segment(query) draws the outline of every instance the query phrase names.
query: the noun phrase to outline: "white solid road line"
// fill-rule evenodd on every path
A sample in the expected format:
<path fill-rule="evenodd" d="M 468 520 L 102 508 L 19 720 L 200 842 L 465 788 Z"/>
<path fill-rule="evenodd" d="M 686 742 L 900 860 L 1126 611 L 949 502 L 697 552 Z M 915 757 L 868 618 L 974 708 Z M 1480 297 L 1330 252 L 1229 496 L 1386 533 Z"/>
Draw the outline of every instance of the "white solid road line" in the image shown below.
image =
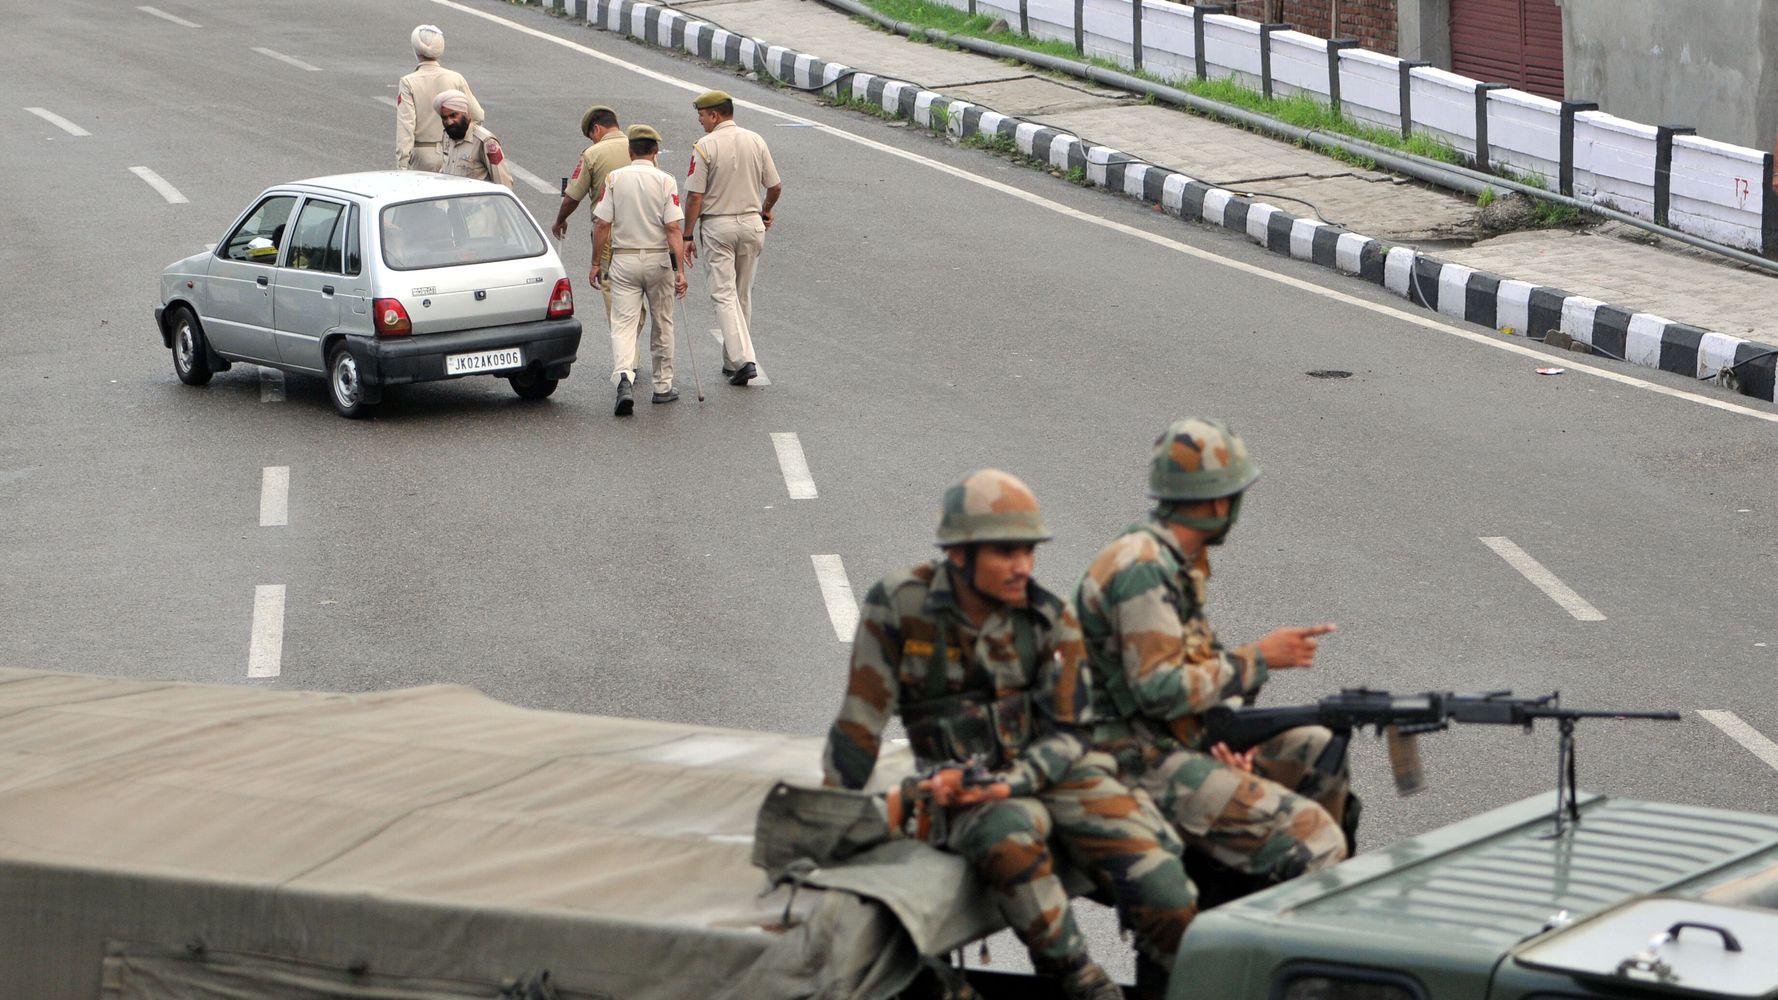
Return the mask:
<path fill-rule="evenodd" d="M 197 28 L 202 27 L 195 23 L 150 6 L 137 6 L 138 10 L 178 25 L 189 28 Z"/>
<path fill-rule="evenodd" d="M 1724 710 L 1698 710 L 1698 714 L 1718 728 L 1772 768 L 1778 769 L 1778 745 L 1742 720 L 1732 712 Z"/>
<path fill-rule="evenodd" d="M 150 185 L 170 204 L 181 204 L 189 202 L 187 198 L 168 182 L 154 171 L 145 166 L 135 166 L 128 169 L 134 174 Z"/>
<path fill-rule="evenodd" d="M 320 72 L 321 68 L 265 47 L 253 47 L 253 52 L 266 56 L 303 70 L 313 72 Z"/>
<path fill-rule="evenodd" d="M 816 499 L 818 494 L 797 434 L 793 432 L 775 432 L 770 435 L 789 494 L 791 499 Z"/>
<path fill-rule="evenodd" d="M 1603 621 L 1606 617 L 1542 565 L 1509 539 L 1504 537 L 1484 537 L 1479 539 L 1575 618 L 1582 621 Z"/>
<path fill-rule="evenodd" d="M 521 181 L 540 193 L 560 195 L 559 186 L 552 186 L 536 175 L 508 160 L 507 165 L 515 179 Z"/>
<path fill-rule="evenodd" d="M 849 643 L 853 637 L 859 616 L 857 604 L 840 556 L 836 554 L 813 554 L 811 558 L 817 575 L 823 599 L 837 640 Z"/>
<path fill-rule="evenodd" d="M 40 107 L 28 107 L 24 110 L 56 126 L 71 135 L 77 137 L 90 136 L 91 133 L 61 116 Z"/>
<path fill-rule="evenodd" d="M 262 403 L 269 402 L 282 402 L 285 398 L 285 376 L 281 370 L 272 368 L 260 367 L 260 398 Z"/>
<path fill-rule="evenodd" d="M 770 379 L 766 374 L 763 366 L 756 363 L 756 376 L 749 382 L 749 386 L 768 386 L 772 384 Z M 709 332 L 720 348 L 723 343 L 723 336 L 720 328 L 712 328 Z"/>
<path fill-rule="evenodd" d="M 1552 353 L 1451 324 L 1429 315 L 1370 301 L 1262 267 L 1203 250 L 1151 232 L 1074 209 L 1034 193 L 843 130 L 745 100 L 735 100 L 736 105 L 775 118 L 807 125 L 840 139 L 924 166 L 1081 222 L 1120 233 L 1178 253 L 1374 313 L 1576 372 L 1778 425 L 1778 414 L 1644 380 L 1627 374 L 1575 362 L 1572 352 Z M 708 87 L 639 66 L 580 44 L 450 0 L 430 0 L 436 4 L 510 28 L 691 93 L 702 93 Z"/>
<path fill-rule="evenodd" d="M 285 585 L 258 585 L 255 591 L 251 641 L 247 676 L 251 678 L 276 677 L 281 673 L 281 656 L 284 633 Z"/>
<path fill-rule="evenodd" d="M 260 501 L 260 526 L 288 526 L 288 496 L 290 476 L 289 466 L 269 466 L 262 469 L 262 489 Z"/>

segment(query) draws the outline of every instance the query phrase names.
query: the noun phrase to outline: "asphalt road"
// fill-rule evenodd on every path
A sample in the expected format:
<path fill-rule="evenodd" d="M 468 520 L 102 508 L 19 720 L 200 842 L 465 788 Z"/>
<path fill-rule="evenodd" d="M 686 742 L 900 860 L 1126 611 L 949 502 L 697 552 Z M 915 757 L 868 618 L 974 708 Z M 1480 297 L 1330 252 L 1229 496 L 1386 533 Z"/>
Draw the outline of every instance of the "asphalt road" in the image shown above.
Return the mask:
<path fill-rule="evenodd" d="M 1140 514 L 1148 442 L 1174 415 L 1225 415 L 1246 436 L 1265 472 L 1216 564 L 1212 613 L 1226 641 L 1247 641 L 1276 623 L 1338 622 L 1317 668 L 1276 678 L 1265 699 L 1275 705 L 1348 687 L 1559 690 L 1574 706 L 1681 710 L 1683 723 L 1582 725 L 1581 782 L 1589 790 L 1767 811 L 1778 808 L 1778 772 L 1696 712 L 1721 709 L 1777 737 L 1774 554 L 1778 409 L 1669 376 L 1564 354 L 1543 362 L 1471 340 L 1374 289 L 990 156 L 504 3 L 164 0 L 151 12 L 7 0 L 0 70 L 8 142 L 0 145 L 0 341 L 9 378 L 0 383 L 0 665 L 348 691 L 450 681 L 531 706 L 818 735 L 839 703 L 846 659 L 815 566 L 837 556 L 856 595 L 889 570 L 928 557 L 941 491 L 972 468 L 1001 465 L 1032 483 L 1059 538 L 1040 554 L 1039 577 L 1065 592 L 1096 548 Z M 757 348 L 771 384 L 738 390 L 718 381 L 713 315 L 698 275 L 684 318 L 708 396 L 612 418 L 603 317 L 587 284 L 587 208 L 563 248 L 587 330 L 580 367 L 548 403 L 524 403 L 491 378 L 395 391 L 374 421 L 338 420 L 318 379 L 289 376 L 281 400 L 263 401 L 259 370 L 240 364 L 202 390 L 180 386 L 151 322 L 160 268 L 217 240 L 257 191 L 281 180 L 393 165 L 393 85 L 412 66 L 406 34 L 423 21 L 445 29 L 445 64 L 468 75 L 510 157 L 552 188 L 579 154 L 578 114 L 596 99 L 664 132 L 663 167 L 678 170 L 697 131 L 690 96 L 719 85 L 749 103 L 738 116 L 771 143 L 786 186 L 756 290 Z M 1551 787 L 1555 733 L 1467 730 L 1428 739 L 1429 793 L 1396 800 L 1380 750 L 1367 737 L 1355 752 L 1371 845 L 1415 833 Z M 275 678 L 248 679 L 256 587 L 286 588 Z M 1507 537 L 1603 616 L 1580 621 L 1481 540 Z M 795 433 L 819 496 L 791 500 L 771 435 Z M 259 525 L 264 468 L 289 468 L 288 525 Z M 547 226 L 558 198 L 520 183 L 518 193 Z M 187 200 L 171 204 L 131 168 L 147 166 Z M 42 108 L 91 134 L 76 136 L 27 108 Z M 627 66 L 513 28 L 556 35 Z M 1615 382 L 1576 369 L 1579 362 L 1630 377 Z"/>

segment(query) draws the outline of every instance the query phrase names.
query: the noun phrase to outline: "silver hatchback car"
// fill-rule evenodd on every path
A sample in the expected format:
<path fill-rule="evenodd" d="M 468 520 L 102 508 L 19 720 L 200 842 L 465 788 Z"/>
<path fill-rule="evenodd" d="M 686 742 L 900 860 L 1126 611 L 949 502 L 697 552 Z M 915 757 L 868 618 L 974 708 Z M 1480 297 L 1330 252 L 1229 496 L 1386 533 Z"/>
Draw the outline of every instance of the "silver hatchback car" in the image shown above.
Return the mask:
<path fill-rule="evenodd" d="M 201 386 L 236 361 L 325 376 L 334 408 L 345 417 L 365 416 L 379 403 L 383 386 L 483 374 L 507 378 L 519 396 L 536 400 L 550 395 L 575 362 L 581 333 L 565 268 L 540 226 L 509 189 L 480 181 L 416 171 L 378 171 L 318 178 L 270 187 L 253 201 L 212 250 L 175 262 L 162 272 L 155 318 L 181 382 Z"/>

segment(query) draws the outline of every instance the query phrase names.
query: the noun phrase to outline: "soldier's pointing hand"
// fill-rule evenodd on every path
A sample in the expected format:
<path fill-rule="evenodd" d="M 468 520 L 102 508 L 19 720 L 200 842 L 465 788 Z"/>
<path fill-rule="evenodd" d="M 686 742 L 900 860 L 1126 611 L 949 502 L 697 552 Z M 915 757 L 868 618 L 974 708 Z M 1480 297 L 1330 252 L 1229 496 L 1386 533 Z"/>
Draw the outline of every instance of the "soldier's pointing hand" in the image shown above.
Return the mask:
<path fill-rule="evenodd" d="M 1261 638 L 1258 643 L 1259 651 L 1267 666 L 1272 669 L 1308 668 L 1312 666 L 1318 643 L 1315 637 L 1335 632 L 1337 628 L 1332 622 L 1308 627 L 1281 627 Z"/>

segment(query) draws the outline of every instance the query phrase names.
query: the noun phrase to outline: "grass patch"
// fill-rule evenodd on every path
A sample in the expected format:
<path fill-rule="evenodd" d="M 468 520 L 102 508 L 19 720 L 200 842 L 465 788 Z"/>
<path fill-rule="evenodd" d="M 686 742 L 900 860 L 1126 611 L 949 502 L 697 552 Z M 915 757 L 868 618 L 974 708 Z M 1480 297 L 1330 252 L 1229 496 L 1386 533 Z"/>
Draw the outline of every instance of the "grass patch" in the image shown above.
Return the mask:
<path fill-rule="evenodd" d="M 1062 177 L 1070 183 L 1079 186 L 1087 187 L 1092 186 L 1088 179 L 1084 167 L 1075 167 L 1067 170 Z"/>
<path fill-rule="evenodd" d="M 1269 98 L 1230 79 L 1206 80 L 1167 77 L 1125 66 L 1113 60 L 1076 53 L 1071 42 L 1036 38 L 1011 31 L 987 32 L 993 18 L 922 0 L 862 0 L 881 14 L 909 23 L 1102 67 L 1144 80 L 1166 84 L 1189 93 L 1271 117 L 1298 128 L 1336 133 L 1424 158 L 1452 164 L 1467 164 L 1468 158 L 1449 143 L 1425 131 L 1416 132 L 1404 139 L 1397 130 L 1362 122 L 1335 112 L 1330 105 L 1306 95 Z M 1372 158 L 1323 149 L 1324 153 L 1366 169 L 1376 168 Z M 1145 105 L 1157 103 L 1152 92 L 1141 100 Z"/>
<path fill-rule="evenodd" d="M 980 132 L 976 132 L 964 139 L 962 144 L 978 149 L 1009 155 L 1015 155 L 1019 153 L 1016 141 L 1012 135 L 997 132 L 992 134 Z"/>
<path fill-rule="evenodd" d="M 1560 228 L 1574 225 L 1585 219 L 1585 213 L 1574 207 L 1569 205 L 1539 200 L 1534 205 L 1531 219 L 1532 225 L 1538 228 Z"/>
<path fill-rule="evenodd" d="M 1496 194 L 1492 187 L 1486 187 L 1477 197 L 1476 201 L 1478 208 L 1486 208 L 1495 202 Z"/>

